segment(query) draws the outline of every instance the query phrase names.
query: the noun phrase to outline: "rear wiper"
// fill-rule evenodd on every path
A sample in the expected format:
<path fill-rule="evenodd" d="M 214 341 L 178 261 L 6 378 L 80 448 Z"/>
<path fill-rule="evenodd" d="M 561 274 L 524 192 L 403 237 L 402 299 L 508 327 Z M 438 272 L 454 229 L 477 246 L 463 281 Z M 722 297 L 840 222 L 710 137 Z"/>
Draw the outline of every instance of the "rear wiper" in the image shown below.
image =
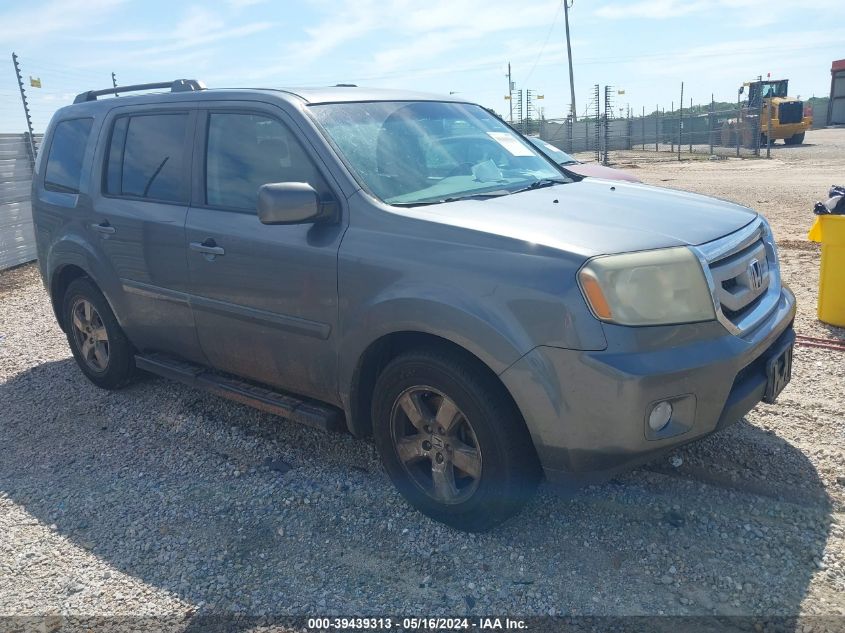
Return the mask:
<path fill-rule="evenodd" d="M 469 194 L 465 195 L 448 197 L 430 201 L 398 203 L 390 203 L 394 206 L 407 207 L 432 205 L 457 201 L 464 200 L 482 200 L 495 197 L 499 197 L 512 194 L 512 192 L 503 189 L 481 193 Z"/>
<path fill-rule="evenodd" d="M 570 182 L 566 180 L 549 178 L 543 178 L 545 179 L 540 179 L 523 188 L 512 191 L 512 193 L 518 193 L 531 190 L 553 186 L 559 184 L 565 184 Z"/>

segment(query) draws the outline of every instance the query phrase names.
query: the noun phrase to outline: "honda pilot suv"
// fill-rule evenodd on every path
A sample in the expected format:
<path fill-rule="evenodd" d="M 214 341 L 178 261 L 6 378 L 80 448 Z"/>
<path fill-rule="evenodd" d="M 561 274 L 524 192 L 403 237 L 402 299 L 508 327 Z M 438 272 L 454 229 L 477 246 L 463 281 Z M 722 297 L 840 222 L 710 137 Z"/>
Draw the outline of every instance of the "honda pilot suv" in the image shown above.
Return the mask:
<path fill-rule="evenodd" d="M 37 162 L 32 197 L 41 275 L 80 371 L 102 389 L 121 388 L 140 370 L 159 374 L 312 426 L 373 437 L 387 473 L 410 504 L 437 520 L 464 530 L 485 530 L 518 512 L 542 477 L 568 485 L 595 481 L 732 424 L 761 401 L 772 403 L 790 378 L 795 300 L 781 282 L 775 241 L 766 220 L 751 209 L 707 197 L 641 185 L 577 176 L 560 168 L 512 128 L 480 106 L 447 97 L 345 86 L 297 90 L 208 90 L 194 79 L 86 92 L 54 115 Z"/>

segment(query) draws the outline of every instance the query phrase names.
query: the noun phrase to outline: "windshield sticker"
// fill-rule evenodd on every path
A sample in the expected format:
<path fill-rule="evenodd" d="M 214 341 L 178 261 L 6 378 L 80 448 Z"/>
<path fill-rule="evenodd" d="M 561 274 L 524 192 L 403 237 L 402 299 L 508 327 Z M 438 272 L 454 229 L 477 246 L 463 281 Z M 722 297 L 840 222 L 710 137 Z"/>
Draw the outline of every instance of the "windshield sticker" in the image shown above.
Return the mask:
<path fill-rule="evenodd" d="M 513 156 L 534 156 L 534 152 L 526 146 L 519 142 L 519 140 L 511 134 L 506 132 L 487 132 L 488 135 L 498 143 Z"/>
<path fill-rule="evenodd" d="M 473 166 L 471 170 L 475 180 L 481 182 L 501 181 L 504 175 L 493 160 L 488 159 Z"/>

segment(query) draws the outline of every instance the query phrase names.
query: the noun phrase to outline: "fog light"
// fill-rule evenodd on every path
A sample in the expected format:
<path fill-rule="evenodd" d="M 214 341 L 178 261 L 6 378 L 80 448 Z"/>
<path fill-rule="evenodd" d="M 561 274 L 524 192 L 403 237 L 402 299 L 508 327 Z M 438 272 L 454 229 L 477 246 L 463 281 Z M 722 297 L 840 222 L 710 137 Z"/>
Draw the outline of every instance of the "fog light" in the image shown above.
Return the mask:
<path fill-rule="evenodd" d="M 673 408 L 670 402 L 664 401 L 657 404 L 652 410 L 648 420 L 650 428 L 654 431 L 661 431 L 669 422 L 673 412 Z"/>

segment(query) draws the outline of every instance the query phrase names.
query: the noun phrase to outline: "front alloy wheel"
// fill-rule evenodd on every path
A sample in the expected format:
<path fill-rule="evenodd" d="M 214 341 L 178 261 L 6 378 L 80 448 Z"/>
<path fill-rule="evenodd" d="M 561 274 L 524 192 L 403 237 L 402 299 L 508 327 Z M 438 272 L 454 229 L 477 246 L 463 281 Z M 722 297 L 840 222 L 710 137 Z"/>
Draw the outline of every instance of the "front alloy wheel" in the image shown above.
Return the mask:
<path fill-rule="evenodd" d="M 414 507 L 434 519 L 461 530 L 485 531 L 513 516 L 531 496 L 540 474 L 539 464 L 524 422 L 501 382 L 475 359 L 460 351 L 434 348 L 407 351 L 393 358 L 381 371 L 373 390 L 372 419 L 374 438 L 387 473 L 400 492 Z"/>
<path fill-rule="evenodd" d="M 471 497 L 479 485 L 482 471 L 482 456 L 475 433 L 470 422 L 452 399 L 432 387 L 424 386 L 414 386 L 404 391 L 395 401 L 391 415 L 392 436 L 397 453 L 408 476 L 422 491 L 440 503 L 455 504 L 465 501 Z"/>

